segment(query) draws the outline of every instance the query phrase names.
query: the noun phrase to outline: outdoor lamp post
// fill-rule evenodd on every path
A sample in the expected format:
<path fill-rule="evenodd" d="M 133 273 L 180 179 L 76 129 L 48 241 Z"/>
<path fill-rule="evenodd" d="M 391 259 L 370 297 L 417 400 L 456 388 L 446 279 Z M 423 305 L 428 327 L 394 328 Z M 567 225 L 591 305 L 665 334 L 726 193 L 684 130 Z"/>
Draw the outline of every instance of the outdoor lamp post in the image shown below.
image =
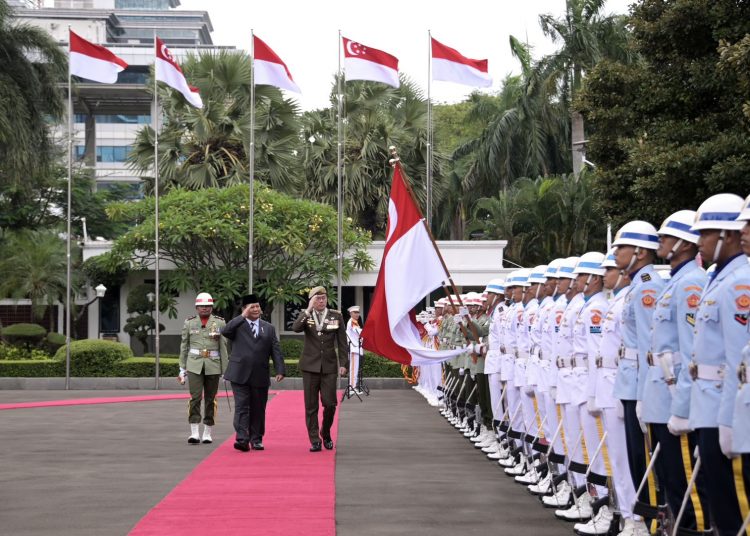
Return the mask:
<path fill-rule="evenodd" d="M 98 339 L 101 339 L 101 303 L 99 300 L 104 297 L 106 292 L 107 288 L 104 284 L 98 284 L 95 288 L 98 310 L 98 316 L 97 335 Z"/>

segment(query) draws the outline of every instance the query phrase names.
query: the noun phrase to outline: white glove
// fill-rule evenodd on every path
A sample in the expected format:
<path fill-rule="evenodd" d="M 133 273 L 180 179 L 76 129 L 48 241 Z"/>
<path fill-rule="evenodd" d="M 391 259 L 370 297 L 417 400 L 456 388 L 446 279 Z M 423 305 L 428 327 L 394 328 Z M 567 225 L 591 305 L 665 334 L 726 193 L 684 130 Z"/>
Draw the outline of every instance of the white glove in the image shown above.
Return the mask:
<path fill-rule="evenodd" d="M 733 429 L 727 426 L 719 425 L 719 439 L 720 447 L 722 452 L 727 458 L 731 459 L 738 455 L 733 451 L 732 447 Z"/>
<path fill-rule="evenodd" d="M 459 308 L 459 315 L 462 317 L 468 316 L 469 314 L 468 308 L 465 306 L 463 306 Z"/>
<path fill-rule="evenodd" d="M 463 321 L 463 317 L 459 314 L 455 314 L 454 317 L 454 321 L 458 324 L 462 323 Z"/>
<path fill-rule="evenodd" d="M 589 397 L 587 401 L 587 410 L 590 415 L 594 416 L 598 416 L 601 412 L 601 408 L 598 407 L 596 403 L 595 397 Z"/>
<path fill-rule="evenodd" d="M 676 436 L 682 435 L 687 433 L 691 431 L 689 424 L 689 419 L 684 418 L 673 415 L 669 418 L 667 425 L 669 432 Z"/>
<path fill-rule="evenodd" d="M 185 384 L 186 374 L 187 370 L 181 367 L 180 368 L 180 372 L 178 376 L 178 380 L 180 384 L 184 385 Z"/>
<path fill-rule="evenodd" d="M 459 376 L 463 376 L 465 373 L 465 369 L 463 368 L 459 368 Z"/>
<path fill-rule="evenodd" d="M 647 432 L 647 427 L 645 423 L 643 422 L 642 417 L 642 404 L 641 400 L 636 402 L 636 407 L 635 409 L 637 418 L 641 429 L 644 434 L 648 433 Z"/>
<path fill-rule="evenodd" d="M 614 409 L 615 407 L 617 417 L 621 419 L 624 419 L 624 407 L 621 401 L 616 399 Z"/>
<path fill-rule="evenodd" d="M 486 348 L 484 344 L 480 343 L 475 343 L 472 348 L 473 353 L 477 354 L 479 356 L 486 354 Z"/>

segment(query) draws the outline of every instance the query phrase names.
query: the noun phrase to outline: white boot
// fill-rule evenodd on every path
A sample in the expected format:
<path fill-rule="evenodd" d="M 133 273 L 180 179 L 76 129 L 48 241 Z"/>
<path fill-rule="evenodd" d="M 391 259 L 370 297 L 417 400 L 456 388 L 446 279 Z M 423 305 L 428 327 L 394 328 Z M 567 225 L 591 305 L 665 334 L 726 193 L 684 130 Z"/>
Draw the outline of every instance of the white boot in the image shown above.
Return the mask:
<path fill-rule="evenodd" d="M 591 497 L 588 492 L 585 492 L 580 495 L 572 506 L 565 510 L 559 509 L 555 511 L 555 516 L 561 519 L 572 521 L 587 520 L 591 518 L 593 514 L 593 509 L 591 505 Z"/>
<path fill-rule="evenodd" d="M 571 497 L 571 487 L 567 481 L 562 481 L 557 485 L 555 494 L 542 497 L 542 501 L 545 506 L 550 507 L 562 508 L 567 506 Z"/>
<path fill-rule="evenodd" d="M 188 439 L 188 444 L 199 444 L 200 442 L 199 424 L 194 424 L 190 423 L 191 433 Z"/>
<path fill-rule="evenodd" d="M 546 495 L 550 491 L 551 487 L 552 479 L 552 475 L 549 471 L 546 476 L 539 482 L 535 484 L 528 486 L 529 492 L 535 495 Z"/>
<path fill-rule="evenodd" d="M 631 518 L 624 518 L 624 523 L 623 528 L 621 532 L 619 532 L 617 536 L 634 536 L 635 534 L 634 520 Z"/>
<path fill-rule="evenodd" d="M 535 468 L 531 467 L 525 474 L 519 475 L 514 478 L 515 482 L 526 485 L 532 485 L 536 484 L 540 481 L 541 477 Z"/>
<path fill-rule="evenodd" d="M 212 426 L 204 425 L 203 433 L 202 438 L 202 443 L 212 443 L 212 438 L 211 434 L 212 430 Z"/>
<path fill-rule="evenodd" d="M 574 526 L 574 531 L 581 535 L 600 535 L 607 534 L 613 519 L 613 515 L 608 506 L 604 505 L 599 510 L 588 523 L 576 523 Z"/>

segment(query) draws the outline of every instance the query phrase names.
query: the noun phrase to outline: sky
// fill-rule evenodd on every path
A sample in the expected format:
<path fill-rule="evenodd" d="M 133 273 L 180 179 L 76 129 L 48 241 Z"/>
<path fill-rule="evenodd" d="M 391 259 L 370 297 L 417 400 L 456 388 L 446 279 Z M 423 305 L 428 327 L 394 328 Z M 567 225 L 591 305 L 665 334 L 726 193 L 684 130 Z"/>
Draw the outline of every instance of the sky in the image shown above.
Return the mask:
<path fill-rule="evenodd" d="M 393 4 L 374 5 L 359 1 L 323 0 L 273 0 L 242 2 L 235 0 L 182 0 L 179 9 L 207 10 L 215 31 L 212 36 L 215 45 L 230 45 L 249 51 L 251 29 L 272 48 L 286 64 L 303 95 L 287 93 L 288 97 L 296 98 L 304 111 L 328 106 L 333 77 L 338 67 L 338 32 L 350 39 L 391 54 L 399 58 L 399 71 L 412 79 L 427 93 L 428 81 L 428 30 L 432 32 L 432 37 L 468 57 L 489 60 L 489 72 L 493 79 L 493 85 L 482 92 L 497 92 L 505 75 L 520 72 L 517 60 L 511 56 L 509 41 L 510 34 L 532 45 L 535 58 L 551 53 L 558 47 L 544 36 L 539 26 L 539 14 L 550 13 L 559 18 L 564 14 L 565 0 L 402 0 Z M 431 88 L 433 102 L 459 102 L 472 92 L 473 88 L 446 82 L 434 81 Z M 603 13 L 627 13 L 631 0 L 608 0 Z"/>

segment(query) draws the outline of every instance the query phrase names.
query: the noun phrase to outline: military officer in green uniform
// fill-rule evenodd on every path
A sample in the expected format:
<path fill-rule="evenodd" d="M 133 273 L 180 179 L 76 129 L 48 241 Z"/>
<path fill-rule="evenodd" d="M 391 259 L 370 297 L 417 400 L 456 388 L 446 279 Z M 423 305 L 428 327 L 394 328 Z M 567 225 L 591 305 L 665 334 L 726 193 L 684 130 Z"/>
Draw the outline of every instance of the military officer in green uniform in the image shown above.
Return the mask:
<path fill-rule="evenodd" d="M 340 311 L 327 308 L 327 294 L 324 286 L 313 287 L 309 292 L 310 301 L 307 309 L 301 312 L 293 324 L 292 331 L 305 334 L 302 356 L 299 361 L 299 368 L 302 372 L 306 419 L 306 424 L 311 444 L 311 452 L 321 451 L 321 439 L 325 448 L 331 450 L 333 446 L 330 430 L 333 423 L 337 403 L 336 394 L 337 372 L 342 376 L 346 375 L 348 367 L 348 348 L 344 318 Z M 318 410 L 321 403 L 323 407 L 323 418 L 320 427 L 318 420 Z"/>
<path fill-rule="evenodd" d="M 227 351 L 225 339 L 219 334 L 225 323 L 224 319 L 212 314 L 213 306 L 213 299 L 210 294 L 203 292 L 196 297 L 195 306 L 198 314 L 187 319 L 183 325 L 179 360 L 180 370 L 178 381 L 183 385 L 187 377 L 191 398 L 189 404 L 189 420 L 191 431 L 188 441 L 189 444 L 212 443 L 211 429 L 214 425 L 217 405 L 216 399 L 220 378 L 227 366 Z M 201 420 L 201 400 L 204 400 L 203 434 L 201 439 L 199 427 Z"/>

